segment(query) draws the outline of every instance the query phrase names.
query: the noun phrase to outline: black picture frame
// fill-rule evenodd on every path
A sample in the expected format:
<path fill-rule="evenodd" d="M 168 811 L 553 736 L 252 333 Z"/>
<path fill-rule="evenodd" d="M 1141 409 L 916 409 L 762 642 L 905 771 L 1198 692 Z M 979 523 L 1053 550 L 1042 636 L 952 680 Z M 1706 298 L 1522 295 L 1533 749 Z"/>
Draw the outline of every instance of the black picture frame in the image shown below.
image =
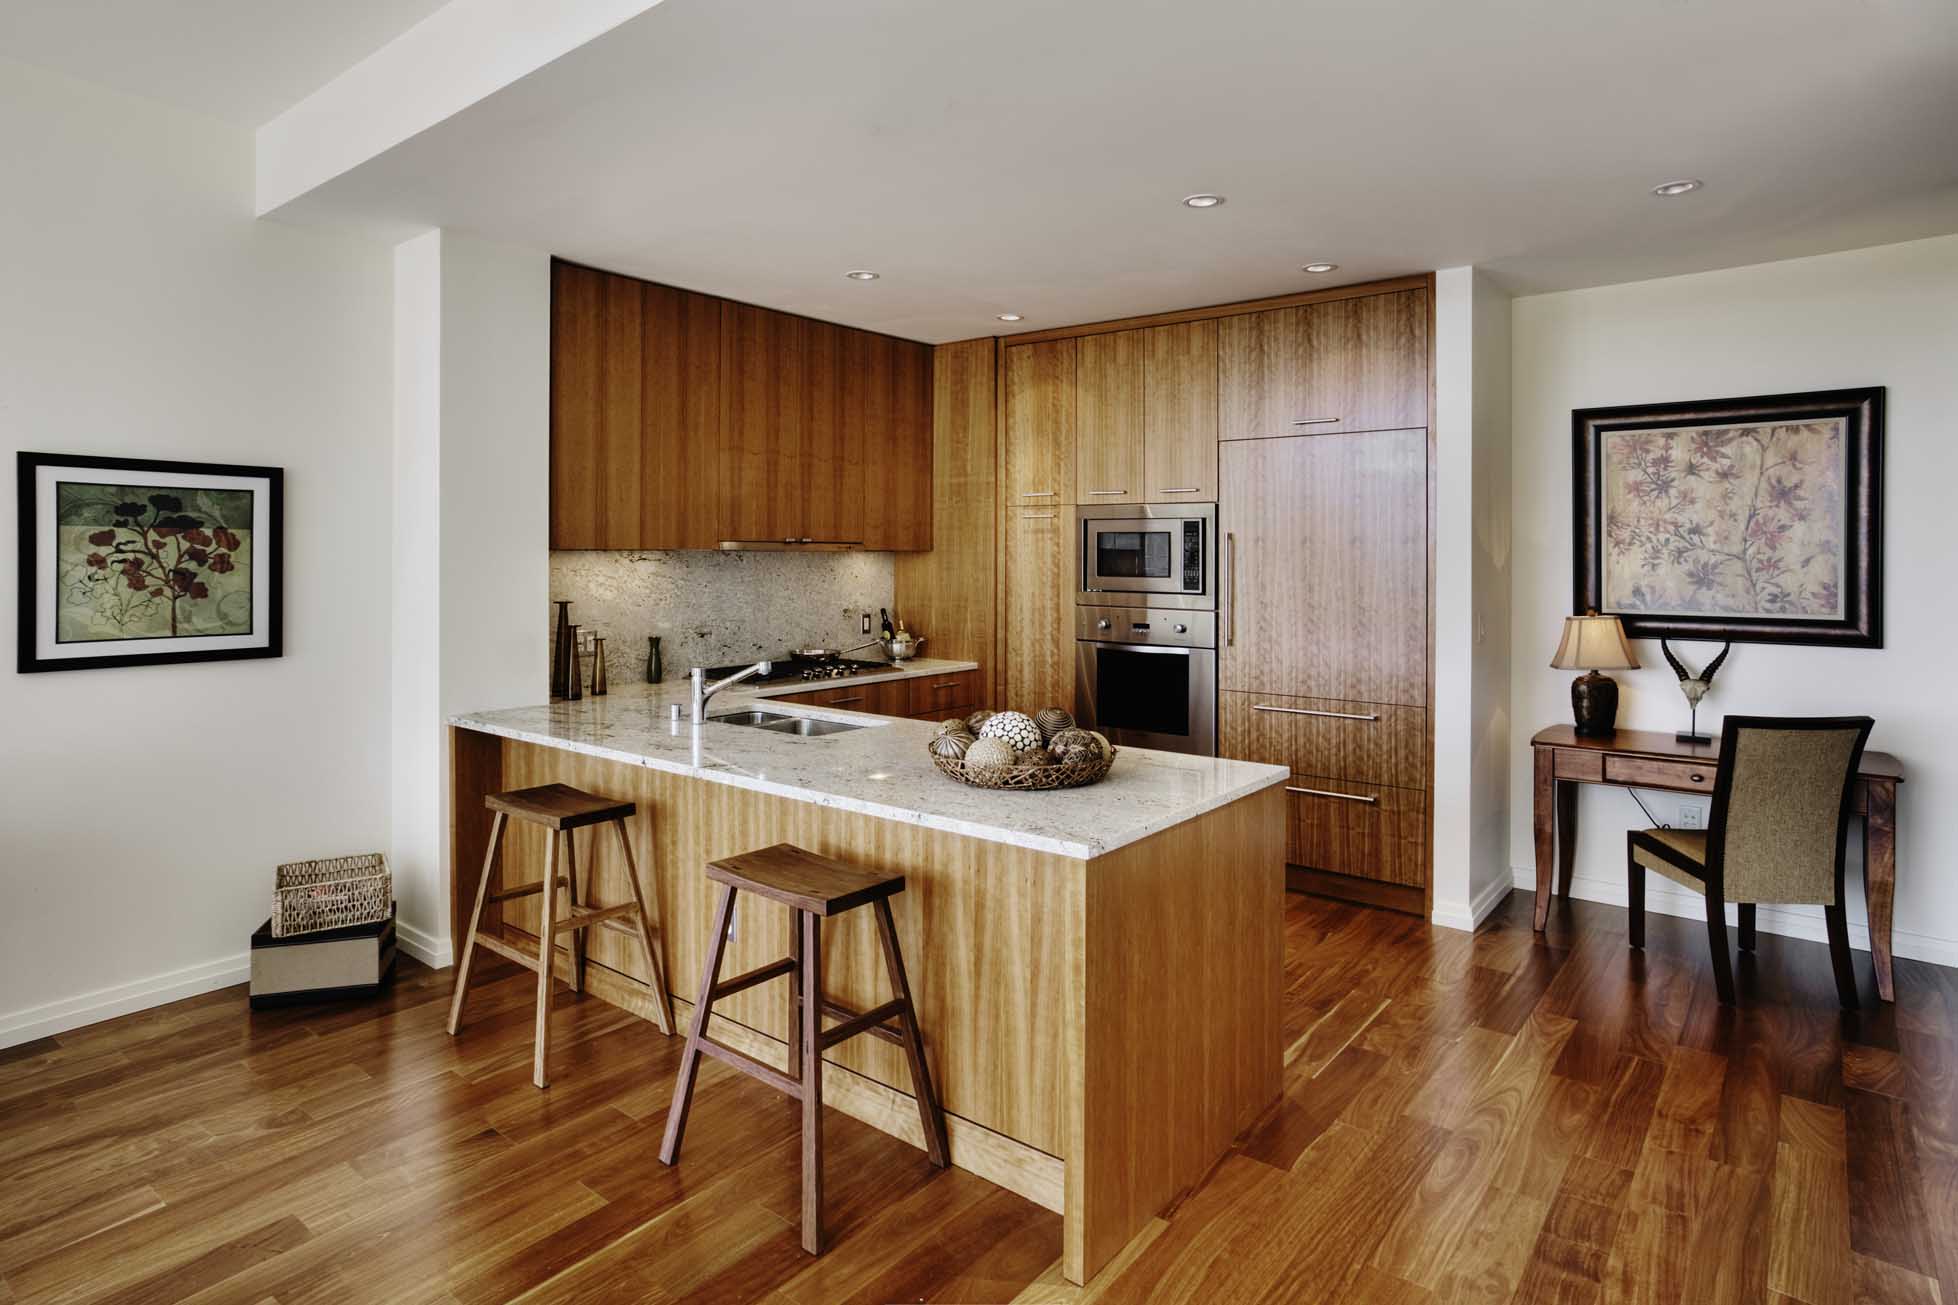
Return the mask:
<path fill-rule="evenodd" d="M 1882 648 L 1882 466 L 1885 388 L 1880 386 L 1772 395 L 1580 409 L 1572 412 L 1573 611 L 1617 615 L 1630 637 L 1866 648 Z M 1613 610 L 1604 602 L 1603 483 L 1602 437 L 1621 431 L 1746 423 L 1783 423 L 1837 419 L 1844 420 L 1844 539 L 1842 616 L 1833 620 L 1741 615 L 1687 615 Z"/>
<path fill-rule="evenodd" d="M 18 575 L 17 672 L 26 673 L 163 665 L 282 657 L 283 653 L 283 469 L 277 467 L 22 451 L 16 454 L 18 522 Z M 39 520 L 37 485 L 42 468 L 154 475 L 166 483 L 169 476 L 225 476 L 262 480 L 267 498 L 266 527 L 252 535 L 252 565 L 265 571 L 267 585 L 263 613 L 266 628 L 263 642 L 247 647 L 167 651 L 116 652 L 55 658 L 41 656 L 41 609 L 36 585 L 51 524 Z M 166 638 L 110 640 L 115 648 L 170 642 Z"/>

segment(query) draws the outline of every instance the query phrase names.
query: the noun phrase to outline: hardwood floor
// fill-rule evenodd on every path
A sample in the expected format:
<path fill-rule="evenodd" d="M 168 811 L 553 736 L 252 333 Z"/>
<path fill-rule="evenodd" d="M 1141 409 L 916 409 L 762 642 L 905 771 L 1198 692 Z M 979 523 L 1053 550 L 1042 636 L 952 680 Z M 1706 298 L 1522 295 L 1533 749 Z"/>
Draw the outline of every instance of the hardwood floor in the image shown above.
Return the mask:
<path fill-rule="evenodd" d="M 1857 953 L 1867 1010 L 1838 1013 L 1825 947 L 1762 934 L 1760 954 L 1739 964 L 1742 1008 L 1716 1005 L 1701 924 L 1654 915 L 1645 954 L 1626 949 L 1622 910 L 1560 902 L 1543 940 L 1529 933 L 1529 898 L 1519 892 L 1473 937 L 1322 898 L 1288 898 L 1287 1095 L 1217 1168 L 1085 1290 L 1060 1279 L 1060 1218 L 841 1115 L 828 1114 L 830 1252 L 812 1260 L 798 1246 L 797 1103 L 716 1063 L 703 1068 L 682 1165 L 667 1169 L 655 1156 L 682 1041 L 595 1000 L 559 993 L 552 1088 L 529 1085 L 531 976 L 505 965 L 477 989 L 462 1037 L 442 1032 L 451 976 L 407 963 L 395 991 L 373 1003 L 251 1014 L 238 987 L 0 1052 L 0 1301 L 766 1301 L 773 1305 L 867 1302 L 1607 1301 L 1958 1302 L 1958 971 L 1898 961 L 1896 1006 L 1875 1006 L 1866 953 Z"/>

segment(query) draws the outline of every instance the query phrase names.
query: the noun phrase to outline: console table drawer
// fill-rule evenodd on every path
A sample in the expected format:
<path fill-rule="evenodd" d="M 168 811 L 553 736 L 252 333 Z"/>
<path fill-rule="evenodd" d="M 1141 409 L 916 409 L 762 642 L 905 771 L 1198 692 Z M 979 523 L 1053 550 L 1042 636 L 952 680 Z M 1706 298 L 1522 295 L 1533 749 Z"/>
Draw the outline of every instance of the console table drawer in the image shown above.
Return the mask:
<path fill-rule="evenodd" d="M 1607 783 L 1678 790 L 1712 792 L 1717 769 L 1711 764 L 1689 762 L 1670 762 L 1644 758 L 1613 755 L 1606 755 L 1604 759 L 1604 778 Z"/>
<path fill-rule="evenodd" d="M 1559 779 L 1594 783 L 1604 781 L 1604 755 L 1598 752 L 1584 749 L 1556 749 L 1554 753 L 1553 774 Z"/>

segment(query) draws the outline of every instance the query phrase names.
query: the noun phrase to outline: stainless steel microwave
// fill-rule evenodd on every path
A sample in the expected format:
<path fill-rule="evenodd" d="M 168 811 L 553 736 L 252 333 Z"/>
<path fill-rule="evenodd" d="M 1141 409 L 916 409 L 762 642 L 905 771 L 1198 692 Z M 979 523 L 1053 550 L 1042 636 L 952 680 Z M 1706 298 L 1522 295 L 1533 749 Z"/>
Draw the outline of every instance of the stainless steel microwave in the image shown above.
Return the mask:
<path fill-rule="evenodd" d="M 1179 504 L 1158 506 L 1140 505 L 1080 509 L 1077 515 L 1079 535 L 1078 603 L 1088 605 L 1126 605 L 1214 610 L 1216 606 L 1216 505 Z"/>

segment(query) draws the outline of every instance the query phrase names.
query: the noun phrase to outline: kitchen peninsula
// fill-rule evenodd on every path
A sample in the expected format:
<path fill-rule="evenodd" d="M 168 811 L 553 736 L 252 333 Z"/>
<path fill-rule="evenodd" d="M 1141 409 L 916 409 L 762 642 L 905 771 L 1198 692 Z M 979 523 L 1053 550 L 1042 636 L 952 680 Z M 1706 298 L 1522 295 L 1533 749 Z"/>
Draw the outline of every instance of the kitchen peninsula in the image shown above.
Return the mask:
<path fill-rule="evenodd" d="M 1280 1093 L 1285 768 L 1125 748 L 1101 785 L 1040 794 L 969 789 L 935 771 L 926 752 L 935 727 L 925 721 L 768 700 L 806 687 L 732 688 L 713 698 L 706 725 L 688 720 L 686 684 L 627 686 L 603 697 L 452 717 L 453 823 L 452 924 L 459 948 L 490 828 L 484 793 L 559 781 L 638 804 L 631 826 L 645 887 L 662 923 L 666 985 L 682 1024 L 690 1020 L 715 900 L 705 862 L 782 841 L 908 879 L 893 907 L 957 1163 L 1064 1215 L 1064 1273 L 1084 1282 L 1172 1199 L 1198 1182 L 1230 1144 Z M 923 1144 L 902 1053 L 874 1039 L 857 1039 L 825 1054 L 825 1101 L 888 1132 Z M 717 1003 L 712 1036 L 778 1066 L 786 1065 L 787 997 L 782 985 L 761 985 Z M 824 959 L 833 999 L 867 1009 L 887 998 L 871 922 L 860 913 L 830 922 Z M 786 909 L 744 897 L 732 931 L 724 974 L 740 973 L 788 954 Z M 598 931 L 590 938 L 590 992 L 645 1014 L 640 953 L 625 938 Z M 595 840 L 578 848 L 597 900 L 622 900 L 624 868 L 615 847 Z M 539 833 L 513 825 L 504 847 L 507 883 L 535 879 L 543 862 Z M 811 737 L 711 719 L 759 709 L 847 727 Z M 534 934 L 536 898 L 502 903 L 503 930 Z M 881 678 L 943 676 L 973 664 L 921 661 Z"/>

